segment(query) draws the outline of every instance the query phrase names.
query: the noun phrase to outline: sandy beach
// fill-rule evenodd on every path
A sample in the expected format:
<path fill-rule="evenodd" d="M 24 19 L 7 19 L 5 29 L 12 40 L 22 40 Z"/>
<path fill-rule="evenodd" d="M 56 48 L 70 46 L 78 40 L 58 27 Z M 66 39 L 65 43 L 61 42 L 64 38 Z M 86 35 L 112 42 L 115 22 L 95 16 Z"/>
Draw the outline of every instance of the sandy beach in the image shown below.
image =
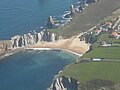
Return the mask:
<path fill-rule="evenodd" d="M 85 43 L 85 41 L 80 41 L 79 37 L 77 36 L 73 36 L 73 37 L 66 39 L 62 39 L 58 41 L 52 42 L 44 42 L 36 44 L 28 48 L 35 48 L 35 49 L 39 48 L 43 48 L 44 50 L 44 48 L 49 49 L 49 48 L 53 49 L 57 49 L 64 50 L 70 52 L 74 52 L 80 54 L 80 55 L 85 53 L 85 52 L 89 50 L 89 46 L 91 45 Z"/>
<path fill-rule="evenodd" d="M 89 46 L 91 45 L 85 43 L 84 41 L 80 41 L 79 37 L 84 33 L 82 32 L 86 33 L 87 31 L 91 31 L 100 21 L 101 20 L 110 15 L 115 11 L 120 8 L 120 0 L 100 0 L 99 2 L 95 3 L 92 4 L 85 8 L 84 12 L 76 15 L 77 16 L 73 17 L 72 21 L 60 28 L 59 33 L 61 35 L 66 38 L 68 39 L 64 39 L 54 42 L 44 42 L 36 44 L 33 46 L 29 48 L 49 48 L 53 49 L 58 48 L 58 49 L 71 51 L 79 54 L 83 54 L 89 50 Z"/>

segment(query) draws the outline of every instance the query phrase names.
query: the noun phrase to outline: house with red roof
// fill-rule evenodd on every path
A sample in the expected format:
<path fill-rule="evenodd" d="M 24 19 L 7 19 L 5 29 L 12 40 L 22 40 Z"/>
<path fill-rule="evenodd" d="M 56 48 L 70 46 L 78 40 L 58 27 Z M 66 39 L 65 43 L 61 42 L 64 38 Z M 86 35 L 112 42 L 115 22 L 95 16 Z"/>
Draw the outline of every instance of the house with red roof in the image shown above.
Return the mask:
<path fill-rule="evenodd" d="M 102 30 L 95 30 L 94 35 L 99 35 L 100 34 Z"/>
<path fill-rule="evenodd" d="M 118 39 L 120 39 L 120 33 L 115 31 L 114 30 L 111 34 L 111 37 Z"/>

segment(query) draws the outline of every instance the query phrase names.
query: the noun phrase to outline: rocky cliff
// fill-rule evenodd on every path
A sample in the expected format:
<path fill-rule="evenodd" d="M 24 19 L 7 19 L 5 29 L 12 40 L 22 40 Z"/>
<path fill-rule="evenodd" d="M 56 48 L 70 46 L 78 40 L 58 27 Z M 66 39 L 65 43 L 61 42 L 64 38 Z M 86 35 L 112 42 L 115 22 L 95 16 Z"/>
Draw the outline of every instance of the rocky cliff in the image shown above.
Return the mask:
<path fill-rule="evenodd" d="M 53 41 L 59 40 L 59 36 L 57 34 L 46 31 L 48 30 L 44 30 L 38 33 L 31 34 L 31 33 L 24 34 L 23 36 L 17 35 L 11 38 L 11 44 L 12 42 L 11 48 L 14 49 L 28 46 L 33 45 L 37 43 L 40 43 L 44 41 L 51 42 L 55 42 Z"/>
<path fill-rule="evenodd" d="M 78 90 L 78 87 L 79 81 L 76 80 L 72 78 L 68 78 L 63 76 L 64 77 L 57 78 L 55 79 L 48 90 Z"/>
<path fill-rule="evenodd" d="M 54 20 L 53 20 L 52 16 L 49 16 L 47 22 L 46 27 L 52 29 L 50 28 L 54 28 L 55 24 Z"/>
<path fill-rule="evenodd" d="M 76 12 L 74 7 L 71 3 L 70 7 L 70 11 L 71 11 L 70 15 L 72 16 L 76 16 L 75 15 Z"/>

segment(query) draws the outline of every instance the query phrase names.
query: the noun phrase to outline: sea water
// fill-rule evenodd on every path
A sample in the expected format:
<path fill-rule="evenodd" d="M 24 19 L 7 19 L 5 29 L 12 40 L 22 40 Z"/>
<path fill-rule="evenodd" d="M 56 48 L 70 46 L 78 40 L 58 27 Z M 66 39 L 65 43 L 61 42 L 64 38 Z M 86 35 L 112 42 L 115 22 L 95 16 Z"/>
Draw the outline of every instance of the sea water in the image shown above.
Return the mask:
<path fill-rule="evenodd" d="M 62 51 L 49 51 L 31 50 L 25 50 L 27 51 L 18 52 L 18 53 L 5 58 L 0 61 L 0 90 L 47 90 L 47 89 L 52 81 L 55 75 L 58 74 L 59 71 L 63 69 L 64 66 L 69 64 L 73 62 L 75 60 L 76 56 L 66 53 Z"/>
<path fill-rule="evenodd" d="M 13 55 L 7 57 L 1 60 L 0 61 L 0 90 L 46 90 L 49 86 L 52 81 L 54 77 L 59 71 L 63 69 L 63 67 L 73 62 L 76 58 L 76 57 L 67 53 L 60 51 L 53 51 L 27 50 L 28 51 L 23 51 Z M 5 39 L 9 39 L 13 36 L 19 34 L 17 35 L 22 35 L 25 33 L 31 32 L 35 30 L 36 31 L 41 31 L 46 23 L 48 16 L 52 16 L 55 18 L 60 20 L 63 15 L 68 11 L 70 10 L 70 4 L 75 4 L 75 3 L 80 0 L 0 0 L 0 40 Z"/>
<path fill-rule="evenodd" d="M 71 10 L 69 9 L 71 4 L 73 4 L 79 0 L 0 0 L 0 40 L 5 39 L 9 39 L 13 36 L 19 34 L 19 35 L 30 32 L 35 30 L 36 31 L 40 31 L 42 28 L 46 23 L 47 19 L 50 15 L 56 18 L 61 18 L 65 11 Z"/>

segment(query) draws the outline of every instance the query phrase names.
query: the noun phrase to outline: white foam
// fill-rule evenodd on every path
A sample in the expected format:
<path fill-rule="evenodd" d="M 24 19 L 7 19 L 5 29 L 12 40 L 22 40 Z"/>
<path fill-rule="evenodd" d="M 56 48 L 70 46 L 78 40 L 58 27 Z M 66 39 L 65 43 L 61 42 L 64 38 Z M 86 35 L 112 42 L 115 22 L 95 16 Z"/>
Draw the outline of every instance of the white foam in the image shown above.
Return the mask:
<path fill-rule="evenodd" d="M 58 23 L 56 24 L 54 25 L 56 26 L 60 26 L 60 24 Z"/>
<path fill-rule="evenodd" d="M 80 57 L 83 55 L 69 50 L 58 48 L 27 48 L 25 49 L 32 50 L 58 50 L 65 51 L 71 53 Z"/>
<path fill-rule="evenodd" d="M 5 57 L 9 56 L 15 53 L 8 53 L 10 54 L 5 54 L 4 57 Z"/>
<path fill-rule="evenodd" d="M 70 11 L 66 11 L 64 15 L 62 17 L 63 19 L 67 19 L 71 20 L 73 18 L 65 18 L 65 16 L 70 14 L 71 12 Z"/>
<path fill-rule="evenodd" d="M 27 48 L 25 49 L 32 50 L 51 50 L 51 48 Z"/>

